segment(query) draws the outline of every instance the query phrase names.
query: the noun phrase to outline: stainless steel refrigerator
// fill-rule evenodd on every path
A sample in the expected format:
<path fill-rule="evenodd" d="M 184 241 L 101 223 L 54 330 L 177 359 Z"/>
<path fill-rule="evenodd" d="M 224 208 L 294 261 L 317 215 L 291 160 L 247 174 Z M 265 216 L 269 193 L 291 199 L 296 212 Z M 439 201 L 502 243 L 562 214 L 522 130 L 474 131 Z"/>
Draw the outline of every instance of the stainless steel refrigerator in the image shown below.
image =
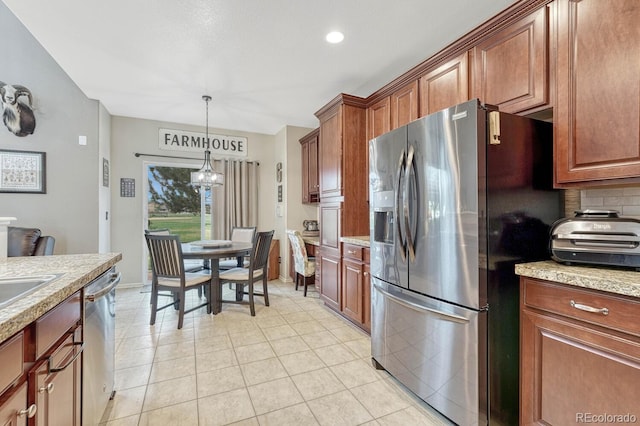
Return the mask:
<path fill-rule="evenodd" d="M 459 425 L 518 424 L 519 294 L 518 278 L 514 273 L 515 263 L 548 258 L 548 227 L 562 215 L 562 193 L 552 189 L 552 124 L 496 111 L 473 100 L 422 118 L 369 141 L 370 169 L 371 306 L 372 312 L 371 337 L 374 366 L 385 369 L 422 399 Z"/>

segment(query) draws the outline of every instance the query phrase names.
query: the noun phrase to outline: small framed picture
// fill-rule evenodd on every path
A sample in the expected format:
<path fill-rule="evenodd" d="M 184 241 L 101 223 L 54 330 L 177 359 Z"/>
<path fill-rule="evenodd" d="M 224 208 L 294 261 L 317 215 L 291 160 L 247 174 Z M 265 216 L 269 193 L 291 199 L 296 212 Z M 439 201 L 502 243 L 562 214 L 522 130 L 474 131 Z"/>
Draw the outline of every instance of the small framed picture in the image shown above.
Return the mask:
<path fill-rule="evenodd" d="M 0 192 L 21 193 L 35 193 L 46 194 L 46 152 L 6 150 L 0 150 Z"/>

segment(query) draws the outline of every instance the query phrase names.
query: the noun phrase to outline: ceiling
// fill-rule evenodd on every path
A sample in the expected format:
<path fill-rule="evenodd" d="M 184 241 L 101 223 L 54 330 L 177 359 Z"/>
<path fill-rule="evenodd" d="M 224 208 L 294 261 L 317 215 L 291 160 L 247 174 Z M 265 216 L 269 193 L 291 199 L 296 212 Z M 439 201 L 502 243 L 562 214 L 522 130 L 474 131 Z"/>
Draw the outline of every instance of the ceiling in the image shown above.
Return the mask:
<path fill-rule="evenodd" d="M 211 95 L 209 127 L 271 134 L 275 134 L 286 125 L 317 127 L 315 112 L 340 93 L 366 97 L 516 1 L 512 0 L 135 0 L 2 0 L 21 21 L 89 98 L 100 100 L 112 115 L 198 125 L 205 125 L 205 106 L 201 95 Z M 323 39 L 332 30 L 341 30 L 346 38 L 341 44 L 331 45 Z"/>

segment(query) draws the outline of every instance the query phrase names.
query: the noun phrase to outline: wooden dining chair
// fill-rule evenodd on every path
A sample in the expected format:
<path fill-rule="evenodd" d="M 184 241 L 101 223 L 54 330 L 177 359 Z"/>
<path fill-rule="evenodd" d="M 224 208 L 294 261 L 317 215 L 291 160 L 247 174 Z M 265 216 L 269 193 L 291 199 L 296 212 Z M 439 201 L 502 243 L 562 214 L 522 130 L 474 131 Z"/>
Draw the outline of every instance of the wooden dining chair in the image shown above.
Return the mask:
<path fill-rule="evenodd" d="M 268 258 L 271 241 L 273 237 L 274 231 L 257 232 L 253 241 L 253 246 L 250 254 L 248 268 L 243 268 L 237 267 L 226 271 L 222 271 L 219 276 L 220 296 L 223 303 L 248 304 L 243 300 L 230 300 L 222 299 L 222 288 L 225 283 L 233 283 L 246 286 L 244 294 L 248 295 L 251 316 L 255 316 L 254 296 L 260 296 L 264 297 L 265 306 L 269 306 L 267 283 L 268 271 Z M 262 294 L 254 292 L 254 283 L 262 280 L 263 288 Z"/>
<path fill-rule="evenodd" d="M 207 313 L 211 313 L 212 308 L 211 301 L 211 274 L 186 273 L 185 268 L 181 243 L 178 235 L 163 235 L 145 234 L 151 260 L 152 278 L 151 305 L 151 314 L 150 325 L 155 324 L 157 312 L 166 308 L 177 305 L 179 314 L 178 329 L 183 328 L 184 314 L 203 307 L 207 307 Z M 204 285 L 206 302 L 185 310 L 186 291 L 194 289 L 198 289 Z M 165 306 L 158 307 L 158 297 L 160 291 L 170 291 L 175 299 Z"/>
<path fill-rule="evenodd" d="M 296 292 L 298 289 L 300 278 L 302 278 L 302 284 L 304 288 L 304 298 L 307 294 L 307 279 L 315 274 L 315 260 L 313 260 L 308 257 L 304 241 L 299 231 L 295 230 L 286 230 L 287 234 L 289 238 L 293 252 L 295 275 L 295 288 Z"/>

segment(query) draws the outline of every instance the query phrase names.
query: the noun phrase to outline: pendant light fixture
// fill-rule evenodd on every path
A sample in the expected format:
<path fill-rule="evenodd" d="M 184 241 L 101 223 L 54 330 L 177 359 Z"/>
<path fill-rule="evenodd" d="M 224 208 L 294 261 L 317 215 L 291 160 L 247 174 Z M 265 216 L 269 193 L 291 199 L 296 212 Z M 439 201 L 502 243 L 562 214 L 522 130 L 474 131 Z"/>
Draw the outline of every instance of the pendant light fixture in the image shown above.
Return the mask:
<path fill-rule="evenodd" d="M 209 114 L 208 107 L 211 96 L 207 95 L 203 95 L 202 98 L 206 103 L 206 138 L 204 144 L 206 148 L 205 152 L 204 163 L 201 169 L 195 172 L 191 172 L 191 185 L 207 188 L 215 186 L 221 186 L 224 182 L 224 177 L 222 173 L 213 170 L 211 162 L 211 153 L 209 148 L 208 123 Z"/>

